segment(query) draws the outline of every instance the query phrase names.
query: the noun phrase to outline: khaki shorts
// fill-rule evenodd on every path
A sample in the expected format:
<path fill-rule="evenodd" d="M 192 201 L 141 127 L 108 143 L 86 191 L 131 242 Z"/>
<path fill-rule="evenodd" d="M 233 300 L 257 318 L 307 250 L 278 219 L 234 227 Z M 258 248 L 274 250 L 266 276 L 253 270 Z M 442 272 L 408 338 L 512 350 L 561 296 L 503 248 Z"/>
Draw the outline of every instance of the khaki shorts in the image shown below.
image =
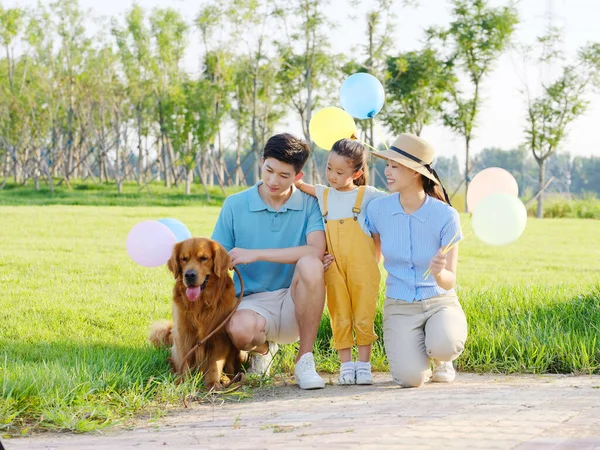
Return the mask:
<path fill-rule="evenodd" d="M 243 297 L 243 298 L 237 310 L 252 310 L 265 318 L 266 322 L 265 330 L 267 340 L 281 344 L 289 344 L 299 340 L 299 333 L 298 324 L 295 315 L 295 306 L 291 296 L 290 288 L 274 291 L 262 292 Z"/>

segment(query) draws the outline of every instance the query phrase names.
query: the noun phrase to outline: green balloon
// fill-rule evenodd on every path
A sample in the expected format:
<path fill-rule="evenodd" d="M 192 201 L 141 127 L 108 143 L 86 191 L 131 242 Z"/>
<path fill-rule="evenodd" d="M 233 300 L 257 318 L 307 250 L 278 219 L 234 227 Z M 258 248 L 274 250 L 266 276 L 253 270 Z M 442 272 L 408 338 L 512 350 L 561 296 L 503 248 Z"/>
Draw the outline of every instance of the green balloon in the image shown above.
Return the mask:
<path fill-rule="evenodd" d="M 520 199 L 509 194 L 497 193 L 488 196 L 481 200 L 479 204 L 474 211 L 472 217 L 472 225 L 474 234 L 482 241 L 490 245 L 498 246 L 510 244 L 518 239 L 524 231 L 527 220 L 527 212 L 525 207 Z"/>

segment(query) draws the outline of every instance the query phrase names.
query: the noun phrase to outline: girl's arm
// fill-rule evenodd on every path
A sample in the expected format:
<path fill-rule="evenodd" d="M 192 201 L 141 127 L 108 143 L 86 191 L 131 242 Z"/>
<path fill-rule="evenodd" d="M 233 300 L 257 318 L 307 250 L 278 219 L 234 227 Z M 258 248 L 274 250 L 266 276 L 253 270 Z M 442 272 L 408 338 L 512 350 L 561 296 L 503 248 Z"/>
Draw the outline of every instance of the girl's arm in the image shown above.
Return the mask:
<path fill-rule="evenodd" d="M 430 263 L 431 272 L 439 286 L 446 290 L 450 290 L 455 287 L 458 256 L 458 245 L 456 245 L 446 254 L 442 256 L 443 248 L 439 250 Z"/>
<path fill-rule="evenodd" d="M 309 184 L 305 183 L 301 180 L 299 180 L 295 182 L 295 187 L 305 193 L 309 195 L 317 197 L 316 196 L 316 190 L 314 185 Z"/>
<path fill-rule="evenodd" d="M 374 241 L 375 246 L 376 262 L 380 264 L 381 258 L 381 241 L 380 236 L 381 235 L 372 233 L 372 237 Z"/>

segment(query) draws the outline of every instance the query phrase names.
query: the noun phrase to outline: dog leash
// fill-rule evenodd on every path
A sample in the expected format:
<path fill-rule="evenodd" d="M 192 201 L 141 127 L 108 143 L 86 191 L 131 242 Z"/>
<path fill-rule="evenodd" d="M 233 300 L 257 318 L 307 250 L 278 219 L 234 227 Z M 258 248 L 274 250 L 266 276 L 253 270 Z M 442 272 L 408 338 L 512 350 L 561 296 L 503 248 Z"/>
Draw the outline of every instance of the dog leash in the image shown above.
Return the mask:
<path fill-rule="evenodd" d="M 189 368 L 188 361 L 189 357 L 201 346 L 203 345 L 228 322 L 236 311 L 243 297 L 244 291 L 244 284 L 243 279 L 237 267 L 232 268 L 236 273 L 240 281 L 240 293 L 238 297 L 237 301 L 233 309 L 220 325 L 217 326 L 214 330 L 201 340 L 193 346 L 191 350 L 185 356 L 182 361 L 179 373 L 184 373 L 184 367 L 186 370 Z M 223 387 L 225 388 L 229 387 L 233 382 L 240 380 L 242 377 L 241 371 L 228 383 Z"/>

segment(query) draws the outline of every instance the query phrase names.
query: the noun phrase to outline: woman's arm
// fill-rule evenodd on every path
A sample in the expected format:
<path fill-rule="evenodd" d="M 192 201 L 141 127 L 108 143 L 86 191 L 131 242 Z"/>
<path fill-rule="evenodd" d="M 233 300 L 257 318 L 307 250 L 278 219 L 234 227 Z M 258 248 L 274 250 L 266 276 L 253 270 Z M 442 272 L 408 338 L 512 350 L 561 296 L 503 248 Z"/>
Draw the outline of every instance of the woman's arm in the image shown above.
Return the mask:
<path fill-rule="evenodd" d="M 456 276 L 458 256 L 458 245 L 455 245 L 447 254 L 443 255 L 443 248 L 439 250 L 430 263 L 431 272 L 439 286 L 446 290 L 450 290 L 454 288 L 456 283 Z"/>
<path fill-rule="evenodd" d="M 379 263 L 381 260 L 382 255 L 381 254 L 381 242 L 380 235 L 378 234 L 372 233 L 372 237 L 374 241 L 375 247 L 376 262 Z"/>
<path fill-rule="evenodd" d="M 316 190 L 314 185 L 309 184 L 305 183 L 301 180 L 299 180 L 295 182 L 295 187 L 305 193 L 309 195 L 317 197 L 316 196 Z"/>

